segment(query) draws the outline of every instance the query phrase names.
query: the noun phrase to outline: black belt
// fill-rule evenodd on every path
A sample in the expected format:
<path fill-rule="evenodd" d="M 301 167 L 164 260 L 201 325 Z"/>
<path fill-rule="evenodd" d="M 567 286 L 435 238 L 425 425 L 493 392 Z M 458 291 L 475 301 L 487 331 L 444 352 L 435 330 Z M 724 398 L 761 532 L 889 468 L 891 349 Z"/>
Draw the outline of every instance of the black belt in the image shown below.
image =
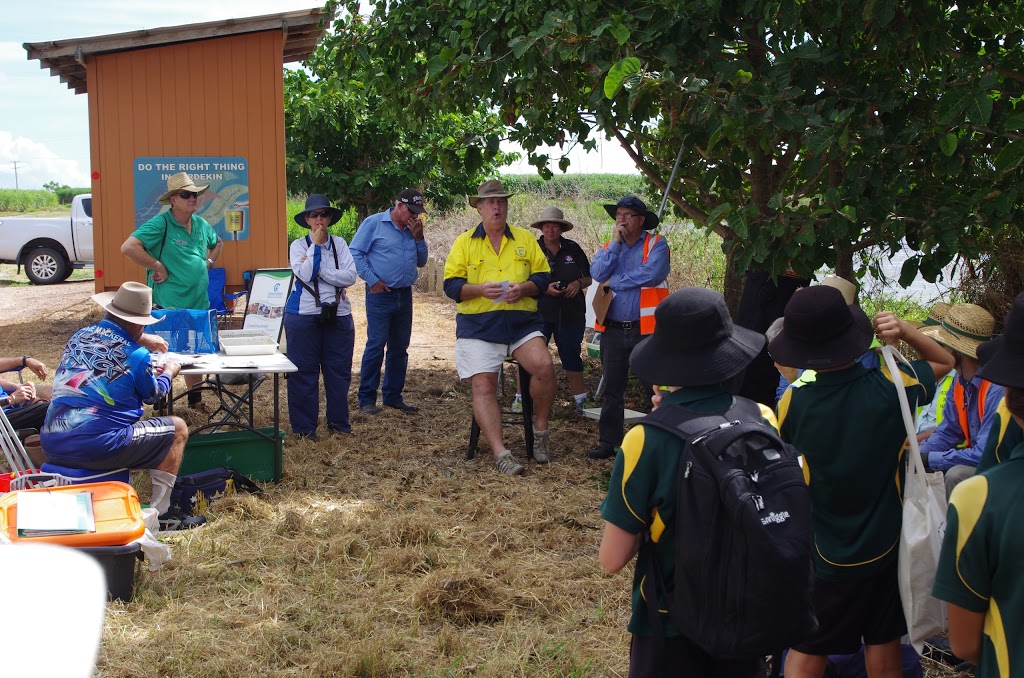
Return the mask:
<path fill-rule="evenodd" d="M 639 327 L 639 320 L 631 321 L 623 321 L 605 320 L 605 326 L 609 328 L 621 329 L 626 330 L 630 330 L 636 327 Z"/>

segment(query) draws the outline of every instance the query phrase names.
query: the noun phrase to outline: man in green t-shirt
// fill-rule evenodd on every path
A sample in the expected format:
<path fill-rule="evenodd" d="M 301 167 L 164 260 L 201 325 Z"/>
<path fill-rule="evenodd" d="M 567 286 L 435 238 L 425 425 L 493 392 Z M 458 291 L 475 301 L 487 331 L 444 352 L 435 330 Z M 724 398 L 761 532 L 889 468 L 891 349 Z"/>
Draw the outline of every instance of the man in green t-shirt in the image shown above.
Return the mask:
<path fill-rule="evenodd" d="M 884 344 L 904 339 L 923 359 L 912 363 L 915 375 L 900 373 L 912 408 L 932 400 L 936 375 L 943 376 L 953 367 L 952 356 L 940 345 L 889 312 L 878 313 L 873 324 L 856 304 L 848 305 L 838 290 L 821 285 L 797 291 L 786 306 L 782 332 L 769 343 L 769 355 L 782 366 L 816 370 L 816 380 L 787 389 L 777 406 L 780 436 L 803 452 L 810 491 L 815 558 L 814 607 L 820 630 L 788 652 L 784 675 L 795 678 L 822 677 L 830 654 L 853 654 L 864 644 L 868 675 L 885 675 L 886 667 L 900 667 L 899 641 L 906 631 L 897 578 L 897 554 L 902 522 L 901 481 L 905 432 L 893 376 L 881 368 L 867 369 L 856 359 L 867 350 L 875 333 Z"/>
<path fill-rule="evenodd" d="M 1020 575 L 1020 564 L 1024 559 L 1024 540 L 1020 528 L 1024 513 L 1020 490 L 1024 483 L 1024 443 L 1018 442 L 1007 458 L 959 484 L 950 497 L 945 535 L 932 594 L 948 603 L 950 646 L 956 656 L 977 663 L 977 678 L 1023 675 L 1024 671 L 1024 580 Z M 1000 414 L 1011 415 L 1017 440 L 1024 420 L 1024 294 L 1019 294 L 1005 322 L 1005 334 L 978 347 L 978 377 L 1006 387 Z"/>
<path fill-rule="evenodd" d="M 137 264 L 147 269 L 147 282 L 153 290 L 153 303 L 163 308 L 208 310 L 208 269 L 214 267 L 222 251 L 223 243 L 211 225 L 204 219 L 196 215 L 200 195 L 208 189 L 208 185 L 197 186 L 186 172 L 178 172 L 167 180 L 168 191 L 159 197 L 159 202 L 170 207 L 137 228 L 121 245 L 122 253 Z M 188 399 L 190 407 L 198 407 L 201 397 L 201 392 L 189 392 Z M 202 379 L 199 375 L 185 376 L 186 385 L 190 388 Z"/>

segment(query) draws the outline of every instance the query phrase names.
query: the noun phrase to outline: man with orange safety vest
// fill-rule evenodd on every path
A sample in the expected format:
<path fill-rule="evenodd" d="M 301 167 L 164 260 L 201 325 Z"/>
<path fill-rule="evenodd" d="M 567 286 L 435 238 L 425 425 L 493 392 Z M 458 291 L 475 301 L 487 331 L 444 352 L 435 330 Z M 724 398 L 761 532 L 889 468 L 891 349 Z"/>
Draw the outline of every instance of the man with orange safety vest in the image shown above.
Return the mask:
<path fill-rule="evenodd" d="M 948 497 L 957 484 L 974 475 L 996 416 L 996 411 L 1004 393 L 1003 387 L 978 377 L 976 373 L 978 365 L 977 346 L 993 337 L 994 319 L 985 309 L 973 304 L 959 304 L 951 307 L 939 326 L 922 328 L 922 333 L 933 338 L 954 354 L 957 375 L 946 394 L 941 423 L 931 433 L 920 434 L 922 459 L 929 471 L 943 471 Z"/>
<path fill-rule="evenodd" d="M 604 325 L 595 325 L 595 330 L 601 333 L 601 358 L 605 386 L 599 426 L 599 444 L 585 454 L 592 459 L 606 459 L 613 456 L 623 437 L 624 415 L 624 398 L 628 377 L 630 354 L 642 338 L 654 332 L 654 308 L 669 292 L 665 281 L 670 270 L 670 251 L 664 236 L 648 233 L 657 227 L 660 217 L 648 210 L 644 202 L 634 196 L 625 196 L 615 204 L 603 205 L 615 222 L 611 240 L 593 256 L 590 275 L 612 290 L 613 296 L 605 316 Z"/>

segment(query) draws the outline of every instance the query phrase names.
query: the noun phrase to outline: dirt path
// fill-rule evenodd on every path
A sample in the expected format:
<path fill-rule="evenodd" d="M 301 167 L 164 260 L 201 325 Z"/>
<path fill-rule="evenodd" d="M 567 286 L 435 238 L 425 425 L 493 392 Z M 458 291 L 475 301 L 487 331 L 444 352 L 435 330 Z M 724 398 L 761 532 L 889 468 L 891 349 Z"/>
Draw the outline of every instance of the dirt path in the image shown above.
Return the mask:
<path fill-rule="evenodd" d="M 94 291 L 94 282 L 89 280 L 48 285 L 13 285 L 0 281 L 0 326 L 29 322 L 35 319 L 52 319 L 73 316 L 82 316 L 91 302 L 90 298 Z"/>

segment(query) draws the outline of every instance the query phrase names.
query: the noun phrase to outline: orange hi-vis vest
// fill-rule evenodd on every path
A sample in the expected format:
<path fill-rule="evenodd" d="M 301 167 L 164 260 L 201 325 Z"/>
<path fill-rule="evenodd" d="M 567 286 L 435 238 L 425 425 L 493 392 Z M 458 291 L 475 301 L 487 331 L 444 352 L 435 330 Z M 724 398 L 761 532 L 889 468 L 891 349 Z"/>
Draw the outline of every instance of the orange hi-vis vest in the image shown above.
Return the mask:
<path fill-rule="evenodd" d="M 662 281 L 659 285 L 651 287 L 640 287 L 640 329 L 642 335 L 648 335 L 653 333 L 655 328 L 655 320 L 654 311 L 660 301 L 667 297 L 670 292 L 666 281 Z M 662 236 L 658 234 L 653 236 L 649 233 L 645 233 L 642 263 L 646 263 L 650 249 Z M 596 332 L 602 332 L 606 329 L 604 325 L 600 325 L 595 322 L 594 328 Z M 604 249 L 608 248 L 611 242 L 605 242 Z"/>
<path fill-rule="evenodd" d="M 964 437 L 963 447 L 967 448 L 971 446 L 968 418 L 965 402 L 965 390 L 959 378 L 954 383 L 953 391 L 954 403 L 957 412 L 959 424 Z M 977 403 L 979 420 L 983 420 L 984 416 L 986 396 L 991 383 L 983 379 L 978 390 L 978 399 Z"/>

